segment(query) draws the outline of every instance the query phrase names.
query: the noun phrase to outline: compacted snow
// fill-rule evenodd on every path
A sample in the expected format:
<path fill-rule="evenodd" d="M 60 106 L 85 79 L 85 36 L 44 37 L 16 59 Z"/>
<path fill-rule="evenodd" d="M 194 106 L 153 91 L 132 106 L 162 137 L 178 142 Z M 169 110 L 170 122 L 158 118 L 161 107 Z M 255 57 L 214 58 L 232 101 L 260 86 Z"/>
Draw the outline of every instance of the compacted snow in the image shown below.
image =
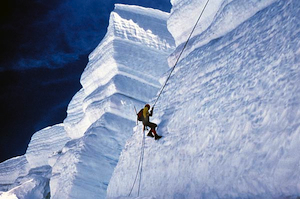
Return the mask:
<path fill-rule="evenodd" d="M 126 141 L 132 134 L 132 130 L 136 122 L 134 107 L 140 108 L 155 96 L 160 87 L 159 77 L 169 69 L 167 59 L 175 46 L 173 38 L 168 31 L 166 22 L 169 14 L 158 10 L 117 4 L 115 10 L 111 13 L 109 25 L 106 36 L 95 50 L 89 55 L 89 62 L 82 75 L 81 80 L 82 88 L 73 98 L 68 107 L 68 115 L 62 124 L 47 128 L 34 134 L 25 155 L 0 164 L 0 191 L 4 192 L 0 197 L 35 198 L 51 197 L 60 199 L 65 198 L 105 198 L 107 186 L 122 149 Z"/>
<path fill-rule="evenodd" d="M 207 199 L 227 198 L 276 199 L 286 198 L 294 199 L 300 196 L 300 23 L 300 1 L 296 0 L 210 0 L 180 60 L 155 106 L 152 121 L 158 124 L 158 133 L 164 137 L 158 141 L 146 136 L 145 141 L 142 171 L 137 173 L 140 159 L 143 136 L 142 124 L 136 125 L 134 106 L 139 110 L 147 103 L 154 103 L 159 92 L 205 4 L 207 0 L 171 0 L 172 6 L 171 14 L 151 9 L 117 4 L 110 17 L 110 21 L 106 36 L 95 50 L 89 55 L 89 62 L 81 77 L 82 88 L 73 98 L 68 107 L 68 115 L 63 123 L 42 130 L 34 134 L 25 155 L 8 160 L 0 164 L 0 198 L 60 198 L 130 198 L 157 199 L 161 198 L 188 199 L 192 198 Z M 140 174 L 134 183 L 136 174 Z"/>
<path fill-rule="evenodd" d="M 300 195 L 300 66 L 300 17 L 299 13 L 300 2 L 296 0 L 280 1 L 239 1 L 210 1 L 204 14 L 205 27 L 199 25 L 181 60 L 176 68 L 155 107 L 153 121 L 158 123 L 158 133 L 164 135 L 163 139 L 156 141 L 148 137 L 145 141 L 143 165 L 139 196 L 158 198 L 208 198 L 295 198 Z M 133 136 L 126 144 L 108 187 L 108 198 L 128 197 L 138 168 L 142 141 L 142 126 L 138 126 Z M 206 1 L 172 1 L 174 6 L 168 24 L 178 46 L 170 59 L 170 64 L 174 63 L 183 45 L 184 39 L 188 37 L 188 32 L 181 32 L 193 26 L 200 8 Z M 135 198 L 138 194 L 139 178 L 135 185 L 131 196 Z M 241 19 L 241 12 L 246 9 L 246 13 Z M 184 20 L 194 15 L 192 20 Z M 218 11 L 213 5 L 218 4 Z"/>

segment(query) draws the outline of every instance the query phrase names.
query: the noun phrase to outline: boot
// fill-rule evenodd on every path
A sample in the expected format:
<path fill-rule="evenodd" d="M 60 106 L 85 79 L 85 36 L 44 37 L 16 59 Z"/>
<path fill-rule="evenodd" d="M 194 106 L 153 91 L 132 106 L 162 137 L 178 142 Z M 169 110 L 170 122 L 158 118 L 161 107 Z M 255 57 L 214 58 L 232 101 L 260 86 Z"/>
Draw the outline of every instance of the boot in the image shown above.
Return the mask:
<path fill-rule="evenodd" d="M 161 138 L 162 136 L 155 134 L 155 140 L 157 140 Z"/>

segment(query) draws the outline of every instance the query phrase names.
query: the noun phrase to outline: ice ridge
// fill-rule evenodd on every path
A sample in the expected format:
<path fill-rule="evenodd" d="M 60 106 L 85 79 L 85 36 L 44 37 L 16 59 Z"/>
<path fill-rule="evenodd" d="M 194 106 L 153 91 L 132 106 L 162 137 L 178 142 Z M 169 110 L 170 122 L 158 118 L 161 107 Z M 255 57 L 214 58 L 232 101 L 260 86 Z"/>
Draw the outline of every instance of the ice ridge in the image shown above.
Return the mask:
<path fill-rule="evenodd" d="M 25 155 L 0 164 L 0 184 L 1 190 L 0 197 L 37 198 L 100 198 L 105 198 L 107 186 L 112 173 L 126 140 L 131 136 L 136 120 L 134 106 L 140 108 L 154 97 L 160 87 L 159 77 L 169 69 L 167 58 L 172 51 L 175 45 L 173 38 L 167 29 L 166 21 L 170 13 L 142 7 L 116 4 L 115 9 L 111 14 L 106 36 L 97 47 L 89 56 L 89 61 L 80 79 L 82 87 L 72 99 L 68 106 L 66 119 L 62 123 L 35 133 L 32 138 Z"/>

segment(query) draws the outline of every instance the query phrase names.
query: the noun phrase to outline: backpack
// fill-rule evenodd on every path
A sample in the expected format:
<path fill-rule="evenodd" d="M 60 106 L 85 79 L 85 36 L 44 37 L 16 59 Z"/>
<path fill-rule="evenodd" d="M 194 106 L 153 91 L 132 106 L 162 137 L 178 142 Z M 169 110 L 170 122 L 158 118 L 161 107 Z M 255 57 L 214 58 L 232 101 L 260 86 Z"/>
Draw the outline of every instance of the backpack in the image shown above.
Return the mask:
<path fill-rule="evenodd" d="M 143 109 L 141 109 L 137 114 L 137 120 L 139 121 L 143 121 L 144 117 L 143 116 Z"/>

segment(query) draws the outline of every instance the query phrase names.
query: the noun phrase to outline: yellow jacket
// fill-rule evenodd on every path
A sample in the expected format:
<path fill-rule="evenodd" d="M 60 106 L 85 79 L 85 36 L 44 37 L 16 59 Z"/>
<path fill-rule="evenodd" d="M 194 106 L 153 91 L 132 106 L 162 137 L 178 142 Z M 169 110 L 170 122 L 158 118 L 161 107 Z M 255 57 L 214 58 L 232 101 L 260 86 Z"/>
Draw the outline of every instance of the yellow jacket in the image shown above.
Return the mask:
<path fill-rule="evenodd" d="M 143 112 L 143 117 L 145 118 L 149 118 L 149 114 L 148 109 L 149 111 L 148 107 L 144 107 Z"/>

